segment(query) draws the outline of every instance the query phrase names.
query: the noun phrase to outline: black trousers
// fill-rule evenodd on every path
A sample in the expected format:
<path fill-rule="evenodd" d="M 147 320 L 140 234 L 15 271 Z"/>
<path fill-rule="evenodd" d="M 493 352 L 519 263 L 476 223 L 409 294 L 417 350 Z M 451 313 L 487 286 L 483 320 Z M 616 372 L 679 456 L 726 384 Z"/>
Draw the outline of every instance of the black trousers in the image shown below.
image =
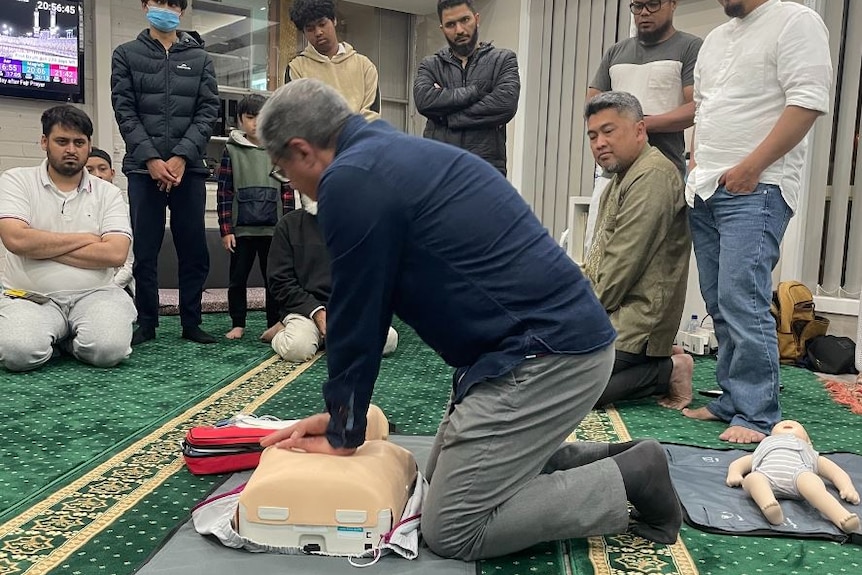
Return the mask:
<path fill-rule="evenodd" d="M 228 298 L 228 308 L 233 327 L 245 327 L 247 310 L 247 282 L 255 260 L 258 259 L 260 271 L 265 283 L 265 303 L 268 328 L 280 320 L 278 306 L 268 287 L 267 270 L 268 255 L 272 239 L 272 236 L 242 236 L 236 238 L 234 251 L 230 258 Z"/>
<path fill-rule="evenodd" d="M 176 251 L 178 264 L 179 306 L 182 328 L 195 327 L 201 324 L 201 296 L 209 269 L 209 256 L 206 241 L 204 216 L 205 212 L 205 175 L 186 172 L 180 185 L 174 188 L 168 194 L 159 190 L 156 182 L 147 174 L 129 174 L 128 179 L 131 219 L 134 238 L 133 248 L 135 257 L 133 272 L 136 284 L 136 304 L 138 312 L 138 324 L 143 327 L 154 327 L 158 325 L 159 296 L 158 291 L 158 258 L 163 239 L 166 220 L 166 208 L 170 210 L 170 227 Z"/>
<path fill-rule="evenodd" d="M 645 353 L 634 354 L 617 350 L 615 354 L 615 360 L 611 376 L 607 386 L 595 405 L 599 407 L 623 400 L 639 399 L 653 395 L 666 395 L 673 367 L 671 357 L 649 357 Z"/>

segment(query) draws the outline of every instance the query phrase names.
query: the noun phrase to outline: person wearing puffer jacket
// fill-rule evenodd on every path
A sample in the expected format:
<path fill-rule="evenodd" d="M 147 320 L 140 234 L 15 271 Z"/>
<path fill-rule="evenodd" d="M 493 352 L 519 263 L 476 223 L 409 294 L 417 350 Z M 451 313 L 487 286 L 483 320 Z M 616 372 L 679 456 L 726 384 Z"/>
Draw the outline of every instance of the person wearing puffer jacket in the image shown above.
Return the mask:
<path fill-rule="evenodd" d="M 134 270 L 138 324 L 132 339 L 133 346 L 155 338 L 158 324 L 158 258 L 165 230 L 166 208 L 171 209 L 170 227 L 177 253 L 182 338 L 203 344 L 216 343 L 216 338 L 201 329 L 201 298 L 209 267 L 204 215 L 206 195 L 205 180 L 209 173 L 205 160 L 205 152 L 219 109 L 218 87 L 213 62 L 205 50 L 203 41 L 197 33 L 178 31 L 180 19 L 188 5 L 188 0 L 141 0 L 142 8 L 149 25 L 136 39 L 118 46 L 113 52 L 111 80 L 112 103 L 117 123 L 126 147 L 122 168 L 127 177 L 134 242 Z"/>
<path fill-rule="evenodd" d="M 510 50 L 493 47 L 491 43 L 479 43 L 479 14 L 475 12 L 472 0 L 439 0 L 437 10 L 441 25 L 449 46 L 423 59 L 419 66 L 413 89 L 416 108 L 427 120 L 424 136 L 468 150 L 489 162 L 505 176 L 507 172 L 506 125 L 516 114 L 520 91 L 520 81 L 516 54 Z"/>

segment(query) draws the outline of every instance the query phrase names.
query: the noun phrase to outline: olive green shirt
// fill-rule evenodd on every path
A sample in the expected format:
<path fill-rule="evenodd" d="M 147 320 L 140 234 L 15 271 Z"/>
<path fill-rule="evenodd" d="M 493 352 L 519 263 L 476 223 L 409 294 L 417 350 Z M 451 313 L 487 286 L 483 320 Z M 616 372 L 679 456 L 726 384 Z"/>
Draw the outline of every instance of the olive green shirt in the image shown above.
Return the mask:
<path fill-rule="evenodd" d="M 678 168 L 660 152 L 648 144 L 626 172 L 615 174 L 601 196 L 593 245 L 587 260 L 585 272 L 592 282 L 596 293 L 618 333 L 615 348 L 620 351 L 651 356 L 670 356 L 674 338 L 679 328 L 685 300 L 691 243 L 683 184 Z"/>

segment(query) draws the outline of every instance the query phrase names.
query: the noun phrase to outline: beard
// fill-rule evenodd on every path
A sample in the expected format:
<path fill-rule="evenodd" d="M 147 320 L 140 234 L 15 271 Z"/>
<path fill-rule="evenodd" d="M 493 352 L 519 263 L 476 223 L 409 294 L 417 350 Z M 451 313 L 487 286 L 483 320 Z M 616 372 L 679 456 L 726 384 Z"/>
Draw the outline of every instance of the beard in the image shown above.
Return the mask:
<path fill-rule="evenodd" d="M 746 14 L 744 6 L 741 4 L 725 4 L 724 7 L 724 11 L 727 16 L 731 18 L 740 18 L 745 16 Z"/>
<path fill-rule="evenodd" d="M 623 168 L 622 163 L 618 160 L 612 160 L 604 164 L 600 164 L 606 173 L 615 174 L 625 171 L 625 168 Z"/>
<path fill-rule="evenodd" d="M 661 27 L 657 27 L 650 31 L 642 31 L 638 30 L 637 37 L 640 42 L 645 45 L 653 45 L 659 42 L 662 38 L 672 26 L 672 20 L 667 20 Z"/>
<path fill-rule="evenodd" d="M 53 170 L 62 176 L 69 177 L 80 174 L 84 167 L 85 162 L 80 162 L 78 158 L 56 158 L 49 156 L 48 159 L 48 163 Z"/>
<path fill-rule="evenodd" d="M 473 53 L 478 43 L 479 37 L 479 32 L 477 27 L 469 41 L 466 43 L 459 43 L 447 40 L 452 51 L 459 57 L 468 57 Z"/>

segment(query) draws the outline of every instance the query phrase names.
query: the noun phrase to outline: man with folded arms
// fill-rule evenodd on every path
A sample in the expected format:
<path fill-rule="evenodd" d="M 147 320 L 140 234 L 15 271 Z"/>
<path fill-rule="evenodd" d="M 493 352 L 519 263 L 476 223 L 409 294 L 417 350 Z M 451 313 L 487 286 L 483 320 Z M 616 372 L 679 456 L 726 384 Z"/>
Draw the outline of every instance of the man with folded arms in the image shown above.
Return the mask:
<path fill-rule="evenodd" d="M 43 112 L 41 145 L 48 158 L 36 167 L 10 169 L 0 176 L 0 238 L 8 250 L 7 265 L 0 281 L 5 289 L 0 299 L 0 362 L 11 371 L 32 370 L 49 361 L 59 347 L 82 361 L 100 367 L 113 367 L 131 354 L 132 324 L 137 314 L 131 296 L 112 281 L 115 269 L 126 261 L 131 239 L 131 228 L 127 208 L 118 187 L 89 174 L 85 167 L 91 148 L 92 122 L 85 113 L 70 105 L 59 105 Z"/>

